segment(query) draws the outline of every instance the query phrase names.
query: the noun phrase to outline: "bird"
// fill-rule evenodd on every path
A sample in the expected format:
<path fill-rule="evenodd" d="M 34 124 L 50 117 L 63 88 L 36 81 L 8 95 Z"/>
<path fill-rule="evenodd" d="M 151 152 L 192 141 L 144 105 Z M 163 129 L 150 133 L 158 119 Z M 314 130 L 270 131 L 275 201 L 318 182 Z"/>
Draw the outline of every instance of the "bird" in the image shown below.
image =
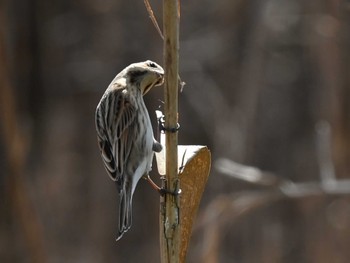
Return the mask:
<path fill-rule="evenodd" d="M 116 241 L 120 240 L 124 234 L 129 230 L 132 224 L 132 200 L 135 189 L 138 182 L 142 177 L 147 177 L 152 168 L 153 153 L 162 151 L 162 145 L 154 139 L 153 131 L 149 115 L 143 99 L 143 96 L 156 86 L 162 85 L 164 81 L 164 71 L 162 67 L 151 60 L 146 61 L 132 64 L 121 71 L 112 81 L 107 88 L 97 106 L 95 114 L 95 123 L 96 127 L 98 144 L 104 166 L 109 176 L 116 184 L 119 195 L 119 226 Z"/>

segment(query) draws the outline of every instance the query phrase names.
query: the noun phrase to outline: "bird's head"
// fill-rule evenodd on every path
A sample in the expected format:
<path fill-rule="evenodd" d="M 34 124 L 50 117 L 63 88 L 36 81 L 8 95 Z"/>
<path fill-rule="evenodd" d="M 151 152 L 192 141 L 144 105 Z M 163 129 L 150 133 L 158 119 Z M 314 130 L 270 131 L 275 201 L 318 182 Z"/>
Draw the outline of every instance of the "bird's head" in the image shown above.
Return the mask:
<path fill-rule="evenodd" d="M 136 86 L 140 88 L 142 95 L 145 95 L 149 90 L 155 86 L 159 86 L 159 85 L 163 84 L 164 78 L 164 71 L 162 67 L 153 61 L 148 60 L 144 62 L 135 63 L 130 65 L 126 68 L 124 73 L 126 76 L 126 81 L 132 85 L 132 86 Z"/>

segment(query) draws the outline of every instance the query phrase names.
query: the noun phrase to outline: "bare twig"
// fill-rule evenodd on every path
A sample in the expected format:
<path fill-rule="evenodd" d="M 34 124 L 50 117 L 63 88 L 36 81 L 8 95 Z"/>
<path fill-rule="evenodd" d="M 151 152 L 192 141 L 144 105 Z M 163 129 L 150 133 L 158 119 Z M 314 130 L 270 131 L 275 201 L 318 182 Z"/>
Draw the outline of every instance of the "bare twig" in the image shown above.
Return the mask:
<path fill-rule="evenodd" d="M 178 79 L 180 87 L 180 91 L 182 94 L 185 84 L 186 86 L 186 82 L 182 81 L 180 75 L 178 75 Z"/>
<path fill-rule="evenodd" d="M 145 5 L 150 18 L 157 31 L 162 39 L 163 41 L 164 39 L 164 37 L 162 32 L 160 28 L 151 6 L 148 0 L 144 0 L 144 3 Z M 180 75 L 178 75 L 178 82 L 180 86 L 180 92 L 183 92 L 184 87 L 186 84 L 183 80 L 182 82 Z M 180 20 L 180 1 L 178 1 L 178 17 Z"/>
<path fill-rule="evenodd" d="M 162 32 L 160 28 L 156 18 L 155 17 L 151 6 L 148 0 L 144 0 L 144 3 L 148 12 L 150 18 L 152 22 L 159 34 L 162 39 L 164 40 L 164 37 Z"/>

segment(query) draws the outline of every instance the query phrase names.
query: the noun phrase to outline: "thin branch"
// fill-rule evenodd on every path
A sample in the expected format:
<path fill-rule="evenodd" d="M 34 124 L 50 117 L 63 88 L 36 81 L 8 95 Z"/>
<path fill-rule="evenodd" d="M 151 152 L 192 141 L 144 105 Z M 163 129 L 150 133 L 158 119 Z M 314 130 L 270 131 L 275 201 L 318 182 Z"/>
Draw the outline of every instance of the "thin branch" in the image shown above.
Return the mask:
<path fill-rule="evenodd" d="M 150 18 L 152 22 L 159 34 L 162 39 L 163 41 L 164 39 L 164 37 L 162 32 L 160 28 L 156 18 L 155 17 L 151 6 L 148 0 L 144 0 L 144 3 L 148 12 Z"/>
<path fill-rule="evenodd" d="M 145 5 L 150 18 L 157 31 L 164 42 L 164 37 L 162 32 L 160 28 L 151 6 L 148 0 L 144 0 L 144 3 Z M 183 92 L 184 87 L 186 84 L 186 82 L 182 81 L 180 75 L 178 75 L 178 82 L 180 86 L 180 92 Z M 181 3 L 180 5 L 180 0 L 178 2 L 178 17 L 180 20 L 180 9 Z"/>

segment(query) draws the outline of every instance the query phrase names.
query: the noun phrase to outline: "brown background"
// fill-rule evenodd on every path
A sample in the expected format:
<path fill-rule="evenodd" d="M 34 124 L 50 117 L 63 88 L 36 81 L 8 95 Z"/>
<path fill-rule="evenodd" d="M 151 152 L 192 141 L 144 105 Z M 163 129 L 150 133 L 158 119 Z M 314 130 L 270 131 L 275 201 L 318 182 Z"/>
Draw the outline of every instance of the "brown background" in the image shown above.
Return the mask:
<path fill-rule="evenodd" d="M 317 155 L 330 156 L 337 179 L 348 179 L 350 155 L 349 97 L 350 1 L 331 0 L 309 1 L 275 0 L 226 0 L 181 1 L 180 74 L 186 85 L 183 92 L 179 94 L 180 144 L 206 144 L 212 150 L 213 168 L 205 191 L 187 262 L 318 262 L 348 262 L 350 257 L 350 190 L 346 187 L 341 194 L 306 194 L 299 198 L 259 199 L 272 189 L 234 180 L 219 172 L 216 161 L 225 158 L 271 172 L 279 178 L 299 183 L 306 182 L 319 183 L 327 159 Z M 117 191 L 104 170 L 98 151 L 94 123 L 94 111 L 101 96 L 109 83 L 119 71 L 130 63 L 150 59 L 162 63 L 162 41 L 152 24 L 142 1 L 100 0 L 73 1 L 7 0 L 1 2 L 1 66 L 0 70 L 2 93 L 0 143 L 0 262 L 159 262 L 158 227 L 158 196 L 144 181 L 140 182 L 134 198 L 133 227 L 118 244 L 114 240 L 117 227 Z M 213 221 L 206 225 L 204 213 L 216 213 L 225 198 L 242 201 L 237 211 L 235 204 L 224 209 L 226 220 Z M 153 121 L 163 95 L 162 88 L 157 88 L 145 97 Z M 327 125 L 331 126 L 330 149 L 321 150 L 316 131 Z M 161 25 L 161 0 L 150 2 Z M 255 195 L 261 204 L 253 207 L 243 200 Z M 219 227 L 210 234 L 206 232 L 213 226 Z"/>

